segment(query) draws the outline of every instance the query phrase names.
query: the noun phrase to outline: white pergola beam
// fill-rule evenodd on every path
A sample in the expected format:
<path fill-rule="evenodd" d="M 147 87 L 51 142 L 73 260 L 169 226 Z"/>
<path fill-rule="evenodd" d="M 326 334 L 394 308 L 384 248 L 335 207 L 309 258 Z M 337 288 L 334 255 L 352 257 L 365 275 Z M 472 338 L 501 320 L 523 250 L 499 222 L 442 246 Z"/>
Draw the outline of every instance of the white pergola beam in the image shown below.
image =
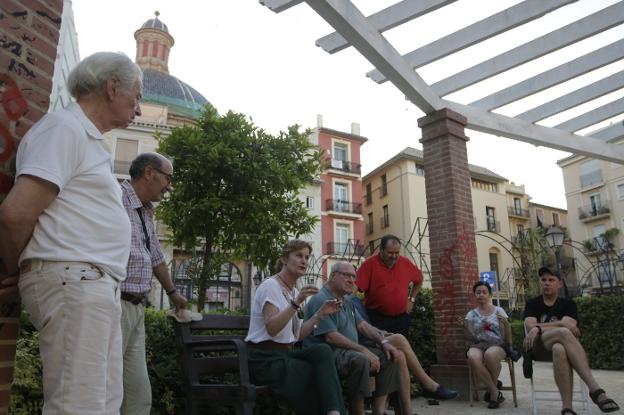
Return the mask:
<path fill-rule="evenodd" d="M 441 97 L 469 86 L 527 62 L 535 59 L 613 27 L 624 22 L 624 2 L 619 2 L 615 4 L 586 17 L 515 48 L 471 67 L 436 83 L 431 86 Z"/>
<path fill-rule="evenodd" d="M 523 113 L 517 115 L 514 117 L 530 122 L 536 122 L 549 117 L 607 94 L 624 87 L 624 70 L 614 74 L 555 99 L 545 103 Z"/>
<path fill-rule="evenodd" d="M 422 79 L 409 66 L 394 47 L 374 28 L 366 18 L 350 1 L 338 0 L 306 0 L 307 4 L 313 9 L 378 69 L 382 71 L 393 84 L 413 103 L 426 113 L 432 112 L 442 108 L 441 100 Z"/>
<path fill-rule="evenodd" d="M 287 9 L 299 4 L 303 2 L 303 0 L 259 0 L 260 3 L 276 13 L 279 13 Z"/>
<path fill-rule="evenodd" d="M 545 0 L 541 1 L 527 0 L 514 6 L 479 21 L 408 53 L 403 56 L 411 66 L 415 69 L 459 51 L 530 21 L 534 20 L 552 11 L 578 0 Z M 366 75 L 376 82 L 382 83 L 388 80 L 377 70 L 372 70 Z"/>
<path fill-rule="evenodd" d="M 624 120 L 620 120 L 620 121 L 610 126 L 591 133 L 588 135 L 594 138 L 602 140 L 607 142 L 611 141 L 615 141 L 624 138 Z"/>
<path fill-rule="evenodd" d="M 488 110 L 495 109 L 528 96 L 564 82 L 573 78 L 614 62 L 624 57 L 624 39 L 608 45 L 537 75 L 490 95 L 468 104 Z"/>
<path fill-rule="evenodd" d="M 570 132 L 575 132 L 605 120 L 616 116 L 624 112 L 624 98 L 621 98 L 591 110 L 586 113 L 559 124 L 554 127 L 555 128 Z"/>
<path fill-rule="evenodd" d="M 410 0 L 404 0 L 373 14 L 368 17 L 369 22 L 373 26 L 381 33 L 435 10 L 458 0 L 422 0 L 417 2 Z M 315 44 L 327 52 L 333 54 L 350 46 L 350 44 L 336 31 L 317 40 Z"/>
<path fill-rule="evenodd" d="M 467 128 L 486 133 L 505 137 L 529 143 L 538 146 L 543 146 L 582 155 L 619 163 L 624 163 L 624 146 L 617 146 L 593 137 L 576 135 L 565 131 L 529 123 L 525 121 L 490 112 L 479 108 L 443 100 L 447 107 L 467 117 Z"/>

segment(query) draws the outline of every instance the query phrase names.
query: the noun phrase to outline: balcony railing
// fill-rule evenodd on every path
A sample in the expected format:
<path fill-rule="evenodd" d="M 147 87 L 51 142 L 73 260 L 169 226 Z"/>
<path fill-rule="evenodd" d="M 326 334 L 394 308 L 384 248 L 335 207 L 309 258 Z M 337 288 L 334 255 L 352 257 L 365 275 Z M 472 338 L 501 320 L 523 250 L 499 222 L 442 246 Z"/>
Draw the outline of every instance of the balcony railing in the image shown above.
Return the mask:
<path fill-rule="evenodd" d="M 326 246 L 328 255 L 338 255 L 348 257 L 356 256 L 360 256 L 364 255 L 365 245 L 361 244 L 353 240 L 349 240 L 351 241 L 345 243 L 339 242 L 328 242 Z"/>
<path fill-rule="evenodd" d="M 523 209 L 515 206 L 508 206 L 508 214 L 514 216 L 518 217 L 529 218 L 530 216 L 529 212 L 527 209 Z"/>
<path fill-rule="evenodd" d="M 326 210 L 329 211 L 342 212 L 346 213 L 361 214 L 362 212 L 362 203 L 356 203 L 344 200 L 330 199 L 326 199 Z"/>
<path fill-rule="evenodd" d="M 114 174 L 129 175 L 129 169 L 132 162 L 130 161 L 115 160 L 114 163 L 114 169 L 113 167 Z"/>
<path fill-rule="evenodd" d="M 611 211 L 607 200 L 603 200 L 600 204 L 586 205 L 579 208 L 579 220 L 589 220 L 595 217 L 606 215 L 609 215 Z"/>
<path fill-rule="evenodd" d="M 357 163 L 350 162 L 345 160 L 331 159 L 329 167 L 333 169 L 339 170 L 350 173 L 361 174 L 361 165 Z"/>
<path fill-rule="evenodd" d="M 487 219 L 486 217 L 486 227 L 488 231 L 495 232 L 500 232 L 500 223 L 501 222 L 492 220 L 488 217 Z"/>

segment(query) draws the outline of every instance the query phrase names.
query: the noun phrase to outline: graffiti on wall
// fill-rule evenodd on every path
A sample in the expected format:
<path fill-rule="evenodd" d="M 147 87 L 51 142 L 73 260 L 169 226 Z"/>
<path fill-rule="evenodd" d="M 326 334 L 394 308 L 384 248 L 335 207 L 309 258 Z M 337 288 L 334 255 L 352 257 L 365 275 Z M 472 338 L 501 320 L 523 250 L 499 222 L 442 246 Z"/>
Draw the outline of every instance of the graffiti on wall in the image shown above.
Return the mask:
<path fill-rule="evenodd" d="M 27 109 L 27 105 L 17 84 L 8 74 L 0 74 L 0 100 L 2 108 L 2 114 L 6 119 L 7 123 L 0 122 L 0 163 L 4 163 L 4 167 L 0 171 L 0 197 L 6 196 L 12 185 L 12 178 L 10 174 L 8 163 L 13 157 L 16 151 L 17 141 L 14 135 L 14 131 L 16 123 L 23 115 Z"/>

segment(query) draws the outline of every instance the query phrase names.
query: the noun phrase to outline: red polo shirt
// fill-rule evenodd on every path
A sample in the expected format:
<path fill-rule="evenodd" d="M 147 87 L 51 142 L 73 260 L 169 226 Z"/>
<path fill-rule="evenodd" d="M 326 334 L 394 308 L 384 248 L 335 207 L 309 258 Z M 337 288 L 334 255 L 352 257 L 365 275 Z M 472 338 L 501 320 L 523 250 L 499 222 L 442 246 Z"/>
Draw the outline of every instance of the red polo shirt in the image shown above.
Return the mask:
<path fill-rule="evenodd" d="M 404 256 L 400 256 L 393 268 L 389 268 L 382 262 L 379 253 L 366 259 L 357 271 L 357 277 L 356 284 L 359 290 L 366 293 L 365 304 L 366 308 L 376 310 L 384 315 L 394 316 L 407 313 L 408 292 L 408 288 L 410 281 L 419 286 L 423 280 L 422 272 Z"/>

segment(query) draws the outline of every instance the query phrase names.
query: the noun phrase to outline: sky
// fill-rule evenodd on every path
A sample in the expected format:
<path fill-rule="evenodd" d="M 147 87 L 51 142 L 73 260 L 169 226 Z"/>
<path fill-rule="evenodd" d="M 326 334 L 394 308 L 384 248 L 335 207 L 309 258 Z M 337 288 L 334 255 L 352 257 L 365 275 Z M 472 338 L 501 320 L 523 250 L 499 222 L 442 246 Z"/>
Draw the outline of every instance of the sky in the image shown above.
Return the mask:
<path fill-rule="evenodd" d="M 134 59 L 136 48 L 133 33 L 158 10 L 175 41 L 169 57 L 169 72 L 198 90 L 222 113 L 231 110 L 249 115 L 256 125 L 274 134 L 295 123 L 310 129 L 317 125 L 317 114 L 322 114 L 324 127 L 349 132 L 353 122 L 360 123 L 360 134 L 369 139 L 361 149 L 362 171 L 365 175 L 407 147 L 422 149 L 417 119 L 425 115 L 389 82 L 379 85 L 364 75 L 374 67 L 352 47 L 331 56 L 315 45 L 316 40 L 334 30 L 304 2 L 278 15 L 254 0 L 72 0 L 81 59 L 99 50 L 121 51 Z M 566 208 L 565 194 L 561 170 L 555 162 L 571 154 L 468 130 L 468 163 L 485 167 L 519 185 L 523 184 L 533 202 Z M 583 0 L 548 15 L 549 21 L 530 24 L 507 34 L 417 70 L 429 84 L 512 47 L 526 42 L 528 37 L 543 34 L 579 17 L 612 4 L 616 0 Z M 481 0 L 460 0 L 453 5 L 384 34 L 400 53 L 404 53 L 514 4 L 520 0 L 499 0 L 487 3 Z M 493 79 L 449 96 L 451 100 L 466 103 L 567 60 L 624 37 L 622 25 L 534 63 L 526 64 Z M 514 115 L 587 83 L 623 69 L 624 65 L 620 61 L 588 75 L 499 109 L 504 115 Z M 394 3 L 388 0 L 355 0 L 356 4 L 366 16 Z M 575 115 L 573 109 L 544 121 L 544 125 L 554 125 Z M 617 91 L 599 100 L 585 105 L 581 110 L 624 96 L 624 91 Z"/>

